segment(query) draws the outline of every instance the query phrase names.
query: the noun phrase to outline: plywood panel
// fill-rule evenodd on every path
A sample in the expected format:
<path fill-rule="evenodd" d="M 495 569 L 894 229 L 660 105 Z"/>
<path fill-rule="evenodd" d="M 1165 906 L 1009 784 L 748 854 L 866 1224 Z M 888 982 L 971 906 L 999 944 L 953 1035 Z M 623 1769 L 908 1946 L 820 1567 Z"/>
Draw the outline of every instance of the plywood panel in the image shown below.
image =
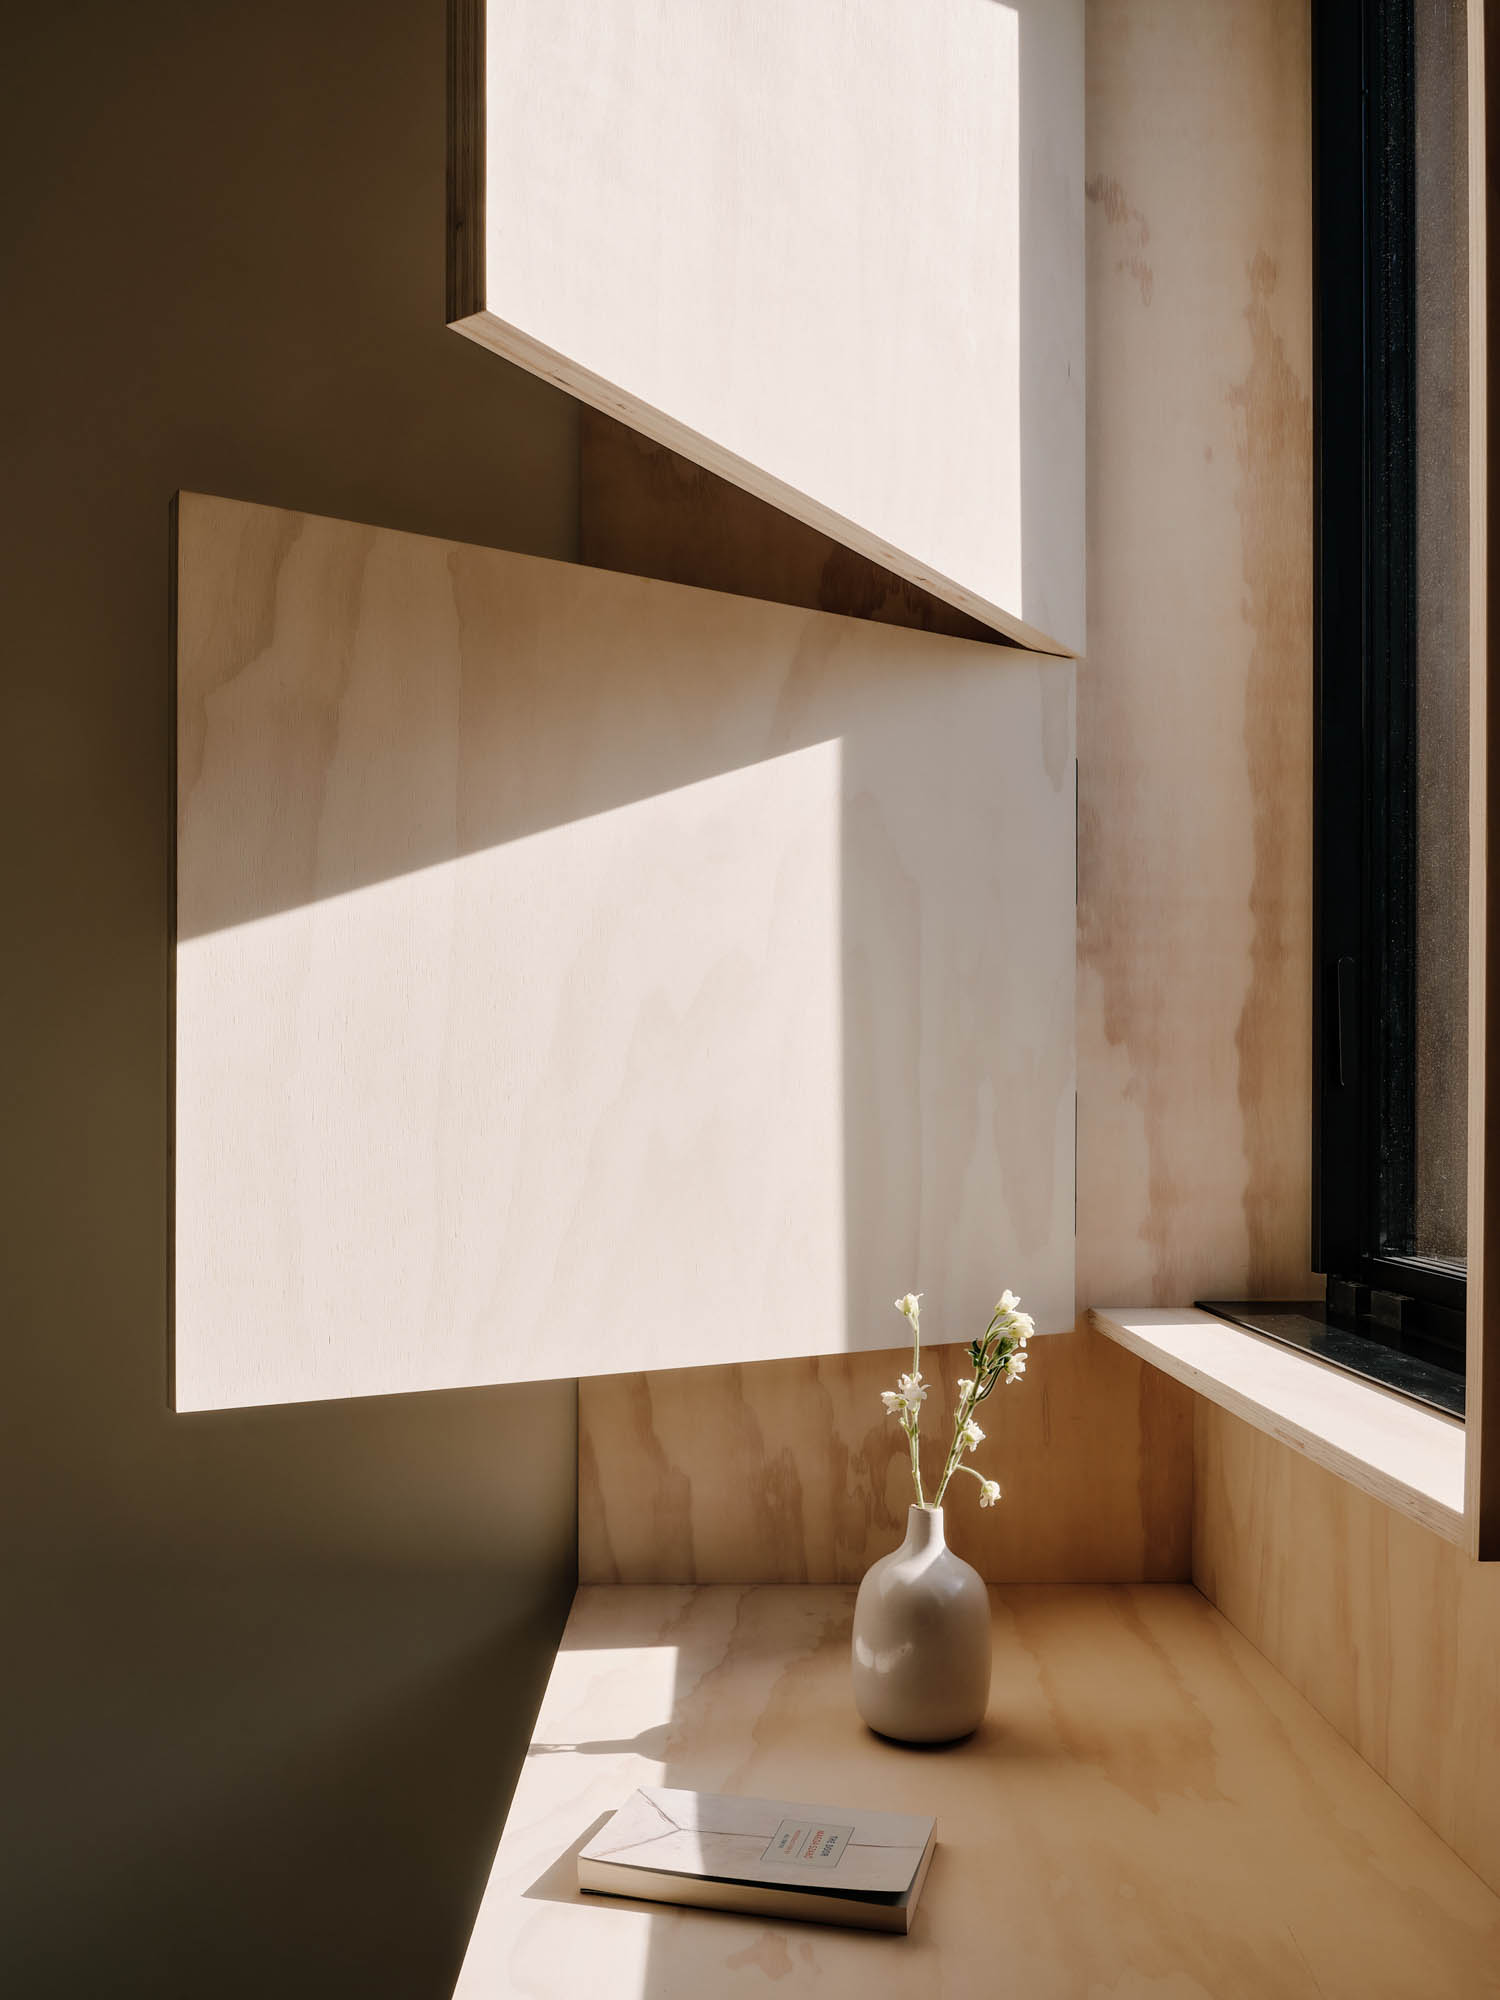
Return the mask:
<path fill-rule="evenodd" d="M 1200 7 L 1180 0 L 1092 0 L 1088 12 L 1089 669 L 1080 679 L 1079 1303 L 1182 1305 L 1200 1297 L 1310 1296 L 1312 567 L 1309 43 L 1305 0 Z"/>
<path fill-rule="evenodd" d="M 1080 0 L 939 0 L 918 10 L 903 0 L 809 7 L 799 0 L 686 9 L 657 0 L 461 0 L 456 37 L 450 317 L 460 330 L 1027 644 L 1083 648 L 1083 8 Z"/>
<path fill-rule="evenodd" d="M 1500 1888 L 1500 1568 L 1483 1564 L 1227 1413 L 1200 1400 L 1195 1415 L 1194 1577 L 1200 1588 L 1493 1888 Z"/>
<path fill-rule="evenodd" d="M 858 1722 L 849 1694 L 850 1588 L 582 1589 L 578 1595 L 457 1984 L 458 2000 L 514 1993 L 559 2000 L 598 1990 L 620 2000 L 814 1993 L 830 2000 L 1106 2000 L 1481 2000 L 1500 1991 L 1500 1902 L 1191 1589 L 1011 1588 L 992 1592 L 995 1667 L 989 1716 L 968 1742 L 936 1756 L 880 1741 Z M 938 1849 L 909 1938 L 893 1941 L 841 1930 L 579 1896 L 575 1851 L 635 1785 L 660 1784 L 936 1815 Z"/>
<path fill-rule="evenodd" d="M 1072 669 L 1068 663 L 527 558 L 189 495 L 180 507 L 179 618 L 176 1372 L 180 1407 L 290 1400 L 859 1348 L 889 1339 L 889 1300 L 922 1269 L 933 1307 L 972 1324 L 988 1310 L 997 1263 L 1029 1294 L 1044 1327 L 1072 1315 Z"/>
<path fill-rule="evenodd" d="M 598 1378 L 580 1384 L 580 1575 L 597 1582 L 853 1581 L 901 1540 L 912 1493 L 904 1439 L 878 1397 L 911 1362 L 909 1350 Z M 1036 1342 L 1027 1379 L 984 1405 L 985 1442 L 973 1463 L 1002 1484 L 1003 1504 L 981 1512 L 972 1481 L 956 1480 L 945 1505 L 950 1544 L 992 1581 L 1177 1580 L 1188 1575 L 1191 1492 L 1191 1394 L 1088 1330 Z M 923 1465 L 940 1466 L 958 1376 L 969 1367 L 962 1346 L 924 1347 L 925 1368 L 934 1386 Z"/>

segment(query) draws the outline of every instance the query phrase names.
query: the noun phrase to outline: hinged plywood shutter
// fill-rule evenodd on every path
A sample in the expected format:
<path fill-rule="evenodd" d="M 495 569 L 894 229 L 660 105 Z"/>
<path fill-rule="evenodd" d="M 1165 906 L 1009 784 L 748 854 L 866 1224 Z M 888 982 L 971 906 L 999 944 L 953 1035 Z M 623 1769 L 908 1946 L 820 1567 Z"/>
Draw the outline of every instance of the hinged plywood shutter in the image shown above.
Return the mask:
<path fill-rule="evenodd" d="M 450 178 L 450 319 L 461 331 L 783 508 L 1029 646 L 1081 652 L 1084 645 L 1082 0 L 455 0 Z"/>

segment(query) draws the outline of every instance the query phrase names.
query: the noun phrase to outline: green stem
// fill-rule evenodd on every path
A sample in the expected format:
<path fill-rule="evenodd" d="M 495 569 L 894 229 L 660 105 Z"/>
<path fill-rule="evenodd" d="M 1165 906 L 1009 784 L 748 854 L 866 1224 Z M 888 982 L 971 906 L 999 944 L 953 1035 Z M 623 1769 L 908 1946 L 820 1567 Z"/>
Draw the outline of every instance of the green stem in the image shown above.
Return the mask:
<path fill-rule="evenodd" d="M 954 1470 L 964 1470 L 984 1484 L 984 1476 L 972 1467 L 963 1463 L 962 1431 L 978 1402 L 990 1394 L 1001 1371 L 1001 1359 L 990 1357 L 990 1343 L 1003 1317 L 997 1309 L 990 1322 L 983 1339 L 970 1349 L 976 1371 L 973 1386 L 955 1416 L 953 1437 L 933 1504 L 939 1508 Z"/>
<path fill-rule="evenodd" d="M 949 1449 L 941 1480 L 934 1499 L 934 1506 L 941 1506 L 945 1491 L 954 1470 L 961 1463 L 962 1431 L 978 1399 L 978 1381 L 974 1387 L 963 1400 L 955 1417 L 953 1439 Z"/>
<path fill-rule="evenodd" d="M 908 1433 L 909 1439 L 913 1480 L 919 1506 L 926 1506 L 921 1477 L 919 1442 L 918 1436 L 920 1423 L 920 1401 L 912 1409 Z M 914 1381 L 920 1374 L 920 1327 L 918 1318 L 913 1320 L 913 1353 L 912 1374 Z"/>

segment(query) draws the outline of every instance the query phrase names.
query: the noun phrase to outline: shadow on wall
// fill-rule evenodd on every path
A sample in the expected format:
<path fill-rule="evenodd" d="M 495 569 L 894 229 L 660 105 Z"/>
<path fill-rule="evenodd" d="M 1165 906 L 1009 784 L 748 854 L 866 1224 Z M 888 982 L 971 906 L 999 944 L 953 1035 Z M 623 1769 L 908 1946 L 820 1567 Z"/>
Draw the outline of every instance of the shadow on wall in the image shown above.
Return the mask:
<path fill-rule="evenodd" d="M 479 1551 L 465 1568 L 436 1569 L 415 1550 L 407 1564 L 214 1562 L 208 1554 L 143 1576 L 135 1567 L 7 1583 L 10 1630 L 24 1637 L 7 1677 L 7 1702 L 29 1719 L 5 1766 L 7 1807 L 29 1802 L 24 1836 L 7 1854 L 3 1921 L 8 1990 L 21 1994 L 450 1994 L 548 1668 L 546 1637 L 566 1612 L 566 1587 L 540 1617 L 534 1582 L 521 1575 L 509 1607 L 495 1561 Z"/>
<path fill-rule="evenodd" d="M 126 10 L 85 2 L 8 21 L 1 151 L 17 221 L 7 238 L 0 599 L 6 604 L 3 965 L 6 1059 L 0 1271 L 0 1571 L 7 1617 L 0 1655 L 0 1990 L 29 1999 L 448 1995 L 574 1575 L 575 1399 L 572 1384 L 177 1418 L 170 1411 L 166 1343 L 172 841 L 167 522 L 173 492 L 199 487 L 570 558 L 576 534 L 576 415 L 565 400 L 443 328 L 444 10 L 440 0 L 304 0 L 241 10 L 150 0 Z"/>

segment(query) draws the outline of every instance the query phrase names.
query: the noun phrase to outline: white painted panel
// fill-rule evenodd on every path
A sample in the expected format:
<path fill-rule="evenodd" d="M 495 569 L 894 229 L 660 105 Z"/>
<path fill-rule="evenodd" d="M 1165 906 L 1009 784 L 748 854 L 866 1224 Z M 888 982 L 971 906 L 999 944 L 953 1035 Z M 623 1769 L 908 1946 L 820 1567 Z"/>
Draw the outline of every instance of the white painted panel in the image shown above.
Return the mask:
<path fill-rule="evenodd" d="M 484 257 L 453 304 L 463 330 L 1029 643 L 1082 651 L 1084 636 L 1083 489 L 1083 51 L 1082 0 L 487 0 L 485 61 L 471 84 L 484 98 L 459 124 L 486 134 L 472 171 L 482 192 Z"/>
<path fill-rule="evenodd" d="M 1073 668 L 1058 660 L 239 503 L 185 496 L 180 507 L 175 1377 L 179 1408 L 243 1405 L 890 1345 L 890 1298 L 920 1271 L 932 1305 L 970 1323 L 1003 1280 L 1025 1291 L 1044 1327 L 1072 1321 Z"/>

